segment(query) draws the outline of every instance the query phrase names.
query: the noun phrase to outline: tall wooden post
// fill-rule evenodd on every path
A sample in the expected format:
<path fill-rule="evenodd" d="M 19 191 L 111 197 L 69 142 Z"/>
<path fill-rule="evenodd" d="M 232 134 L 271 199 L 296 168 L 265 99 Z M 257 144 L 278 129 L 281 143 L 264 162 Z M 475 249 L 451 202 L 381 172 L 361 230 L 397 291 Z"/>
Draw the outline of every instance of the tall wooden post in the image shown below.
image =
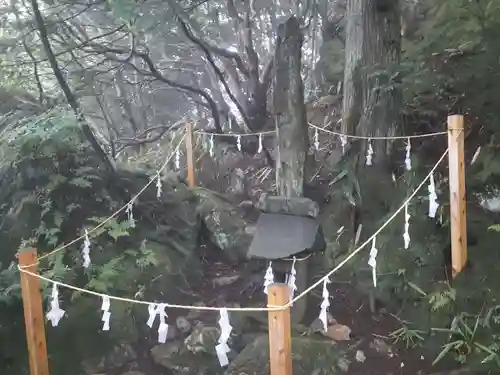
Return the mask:
<path fill-rule="evenodd" d="M 290 307 L 284 310 L 269 311 L 268 317 L 269 337 L 270 359 L 270 375 L 292 375 L 292 359 L 291 336 L 291 328 Z M 288 284 L 273 284 L 268 287 L 268 306 L 284 306 L 289 302 L 290 290 Z"/>
<path fill-rule="evenodd" d="M 467 261 L 467 240 L 466 217 L 466 198 L 465 175 L 464 148 L 464 119 L 463 115 L 453 115 L 448 117 L 449 171 L 450 200 L 451 238 L 452 265 L 453 277 L 462 271 Z"/>
<path fill-rule="evenodd" d="M 188 122 L 186 126 L 186 148 L 187 170 L 187 175 L 188 185 L 191 189 L 195 187 L 194 159 L 193 135 L 193 126 L 191 122 Z"/>
<path fill-rule="evenodd" d="M 40 279 L 22 272 L 20 273 L 26 332 L 29 357 L 30 371 L 30 375 L 49 375 L 49 370 L 46 341 L 44 315 L 42 304 L 42 298 L 40 288 Z M 37 266 L 35 265 L 37 258 L 36 249 L 27 249 L 19 253 L 19 265 L 32 273 L 37 273 Z"/>

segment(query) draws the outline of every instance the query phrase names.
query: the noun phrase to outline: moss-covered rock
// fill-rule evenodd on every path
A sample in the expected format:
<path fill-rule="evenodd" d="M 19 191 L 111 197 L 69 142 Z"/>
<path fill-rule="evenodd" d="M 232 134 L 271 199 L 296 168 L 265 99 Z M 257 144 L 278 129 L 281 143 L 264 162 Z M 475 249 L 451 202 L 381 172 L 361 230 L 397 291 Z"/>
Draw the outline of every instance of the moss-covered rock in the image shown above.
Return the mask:
<path fill-rule="evenodd" d="M 206 227 L 209 238 L 211 242 L 233 259 L 245 259 L 252 237 L 246 230 L 248 224 L 233 204 L 220 195 L 201 188 L 193 190 L 200 200 L 199 210 L 200 216 Z"/>
<path fill-rule="evenodd" d="M 217 358 L 206 353 L 199 353 L 195 354 L 188 350 L 182 341 L 177 341 L 155 346 L 151 351 L 151 353 L 154 363 L 178 374 L 193 375 L 221 375 L 223 371 L 218 364 Z"/>
<path fill-rule="evenodd" d="M 293 375 L 329 374 L 339 374 L 343 372 L 348 365 L 348 361 L 345 357 L 345 352 L 341 350 L 339 346 L 332 341 L 320 340 L 309 338 L 292 338 L 293 364 Z M 242 374 L 253 375 L 262 375 L 269 374 L 269 345 L 267 336 L 261 336 L 247 346 L 229 366 L 224 375 L 238 375 Z"/>

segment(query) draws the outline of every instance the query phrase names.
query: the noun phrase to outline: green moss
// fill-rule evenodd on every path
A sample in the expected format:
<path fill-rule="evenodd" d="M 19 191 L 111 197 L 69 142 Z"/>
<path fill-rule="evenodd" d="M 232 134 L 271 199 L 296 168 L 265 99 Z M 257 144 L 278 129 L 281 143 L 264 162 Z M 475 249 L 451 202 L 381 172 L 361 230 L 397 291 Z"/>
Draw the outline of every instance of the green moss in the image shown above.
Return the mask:
<path fill-rule="evenodd" d="M 325 373 L 331 374 L 342 373 L 341 367 L 347 364 L 345 357 L 345 353 L 333 341 L 323 340 L 318 340 L 307 338 L 293 338 L 292 343 L 293 371 L 294 375 L 309 375 L 320 369 Z M 238 375 L 244 373 L 250 375 L 260 375 L 269 373 L 269 344 L 267 336 L 261 336 L 252 343 L 248 345 L 230 365 L 224 375 Z"/>

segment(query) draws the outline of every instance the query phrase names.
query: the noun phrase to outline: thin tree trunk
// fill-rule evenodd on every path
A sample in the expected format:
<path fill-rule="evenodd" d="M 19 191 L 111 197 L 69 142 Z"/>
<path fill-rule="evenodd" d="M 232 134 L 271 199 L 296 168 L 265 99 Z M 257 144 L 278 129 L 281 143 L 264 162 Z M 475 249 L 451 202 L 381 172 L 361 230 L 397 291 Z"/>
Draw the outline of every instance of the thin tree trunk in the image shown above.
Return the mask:
<path fill-rule="evenodd" d="M 35 17 L 36 24 L 45 53 L 55 76 L 65 96 L 68 103 L 74 112 L 81 127 L 83 133 L 91 145 L 110 171 L 114 171 L 114 167 L 107 155 L 99 144 L 90 126 L 86 121 L 81 111 L 77 100 L 63 76 L 63 75 L 51 46 L 48 35 L 47 29 L 42 16 L 37 0 L 30 0 L 30 1 Z"/>
<path fill-rule="evenodd" d="M 303 41 L 303 36 L 299 27 L 299 22 L 295 17 L 291 17 L 279 27 L 275 59 L 274 111 L 278 140 L 278 152 L 276 166 L 278 195 L 290 197 L 303 196 L 304 191 L 306 162 L 309 145 L 306 112 L 304 101 L 304 89 L 301 74 L 301 49 Z"/>

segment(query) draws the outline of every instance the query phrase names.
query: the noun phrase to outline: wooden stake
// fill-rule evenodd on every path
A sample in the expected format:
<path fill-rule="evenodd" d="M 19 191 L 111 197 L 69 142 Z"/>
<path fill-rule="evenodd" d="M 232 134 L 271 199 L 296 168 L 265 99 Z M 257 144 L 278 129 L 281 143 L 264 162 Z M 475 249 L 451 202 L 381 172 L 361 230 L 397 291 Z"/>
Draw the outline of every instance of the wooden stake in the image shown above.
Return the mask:
<path fill-rule="evenodd" d="M 40 288 L 40 279 L 22 272 L 20 273 L 25 321 L 27 342 L 29 355 L 30 375 L 49 375 L 49 370 L 46 341 L 44 315 L 42 304 L 42 298 Z M 21 267 L 31 266 L 24 269 L 30 272 L 37 273 L 37 266 L 35 265 L 37 257 L 36 249 L 28 249 L 19 253 L 19 263 Z"/>
<path fill-rule="evenodd" d="M 189 187 L 194 188 L 195 186 L 194 160 L 193 141 L 193 127 L 191 122 L 188 122 L 186 126 L 186 134 L 187 132 L 186 140 L 186 147 L 187 169 L 187 178 Z"/>
<path fill-rule="evenodd" d="M 275 311 L 269 311 L 268 315 L 269 335 L 270 361 L 270 375 L 292 375 L 292 360 L 291 337 L 291 326 L 290 307 L 285 310 Z M 289 286 L 285 284 L 273 284 L 268 287 L 268 306 L 284 306 L 289 301 L 290 291 Z"/>
<path fill-rule="evenodd" d="M 453 278 L 462 271 L 467 261 L 467 240 L 466 217 L 466 198 L 465 175 L 464 148 L 464 117 L 461 115 L 448 116 L 449 172 L 450 201 L 451 237 L 451 251 Z"/>

